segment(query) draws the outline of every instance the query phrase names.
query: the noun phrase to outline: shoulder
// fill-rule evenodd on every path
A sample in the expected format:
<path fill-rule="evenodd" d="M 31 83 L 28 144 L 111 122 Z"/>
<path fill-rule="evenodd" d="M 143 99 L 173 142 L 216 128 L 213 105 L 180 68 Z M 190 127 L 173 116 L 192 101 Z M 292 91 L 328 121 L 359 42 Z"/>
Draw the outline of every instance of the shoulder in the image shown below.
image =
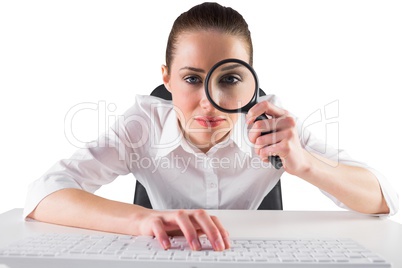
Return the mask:
<path fill-rule="evenodd" d="M 145 118 L 149 118 L 154 117 L 163 118 L 163 115 L 169 113 L 173 108 L 172 102 L 168 100 L 165 100 L 161 98 L 147 95 L 136 95 L 134 104 L 124 114 L 125 117 L 134 116 L 142 116 Z"/>
<path fill-rule="evenodd" d="M 172 102 L 168 100 L 161 99 L 161 98 L 152 96 L 144 95 L 136 95 L 135 102 L 121 117 L 119 121 L 120 125 L 125 127 L 130 132 L 136 132 L 148 130 L 152 129 L 153 131 L 160 132 L 163 127 L 167 122 L 168 117 L 173 113 L 175 113 Z"/>
<path fill-rule="evenodd" d="M 173 108 L 172 102 L 156 97 L 145 95 L 137 95 L 135 98 L 135 103 L 122 115 L 117 118 L 113 128 L 113 133 L 117 135 L 121 139 L 126 139 L 125 145 L 129 144 L 137 149 L 142 148 L 145 143 L 150 142 L 150 137 L 159 138 L 165 125 L 169 123 L 168 116 L 175 116 L 175 112 Z"/>

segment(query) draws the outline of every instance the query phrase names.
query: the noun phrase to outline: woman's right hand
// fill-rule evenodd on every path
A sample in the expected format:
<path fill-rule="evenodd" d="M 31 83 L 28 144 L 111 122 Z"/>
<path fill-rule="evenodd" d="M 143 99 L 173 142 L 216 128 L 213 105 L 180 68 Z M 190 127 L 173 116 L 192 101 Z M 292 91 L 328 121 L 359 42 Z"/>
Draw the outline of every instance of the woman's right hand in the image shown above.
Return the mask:
<path fill-rule="evenodd" d="M 229 234 L 216 216 L 210 216 L 205 210 L 199 209 L 197 210 L 183 210 L 167 211 L 147 210 L 140 219 L 141 222 L 139 226 L 140 235 L 146 235 L 155 236 L 164 249 L 169 249 L 171 246 L 169 235 L 184 235 L 192 250 L 201 250 L 201 245 L 199 239 L 200 235 L 205 234 L 210 242 L 215 251 L 222 251 L 230 247 Z"/>
<path fill-rule="evenodd" d="M 84 191 L 79 189 L 67 188 L 55 192 L 49 195 L 41 201 L 35 209 L 30 213 L 28 217 L 41 221 L 50 223 L 108 232 L 136 235 L 144 235 L 155 236 L 163 247 L 167 249 L 171 247 L 169 237 L 175 235 L 184 235 L 193 250 L 201 250 L 201 245 L 199 239 L 200 235 L 205 234 L 210 242 L 214 250 L 221 251 L 230 247 L 229 236 L 217 217 L 211 216 L 204 210 L 179 210 L 161 211 L 149 209 L 140 206 L 106 199 Z"/>

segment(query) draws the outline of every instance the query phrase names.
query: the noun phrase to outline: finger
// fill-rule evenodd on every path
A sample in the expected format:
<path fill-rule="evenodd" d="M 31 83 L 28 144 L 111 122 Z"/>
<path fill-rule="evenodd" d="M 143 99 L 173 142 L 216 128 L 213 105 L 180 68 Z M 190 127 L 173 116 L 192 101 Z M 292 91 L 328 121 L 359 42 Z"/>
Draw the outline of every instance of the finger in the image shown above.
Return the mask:
<path fill-rule="evenodd" d="M 222 237 L 221 230 L 217 227 L 215 223 L 207 213 L 205 210 L 198 210 L 193 213 L 193 217 L 195 220 L 200 226 L 207 236 L 208 239 L 213 247 L 215 251 L 221 251 L 225 249 L 225 245 L 224 241 Z"/>
<path fill-rule="evenodd" d="M 187 240 L 187 241 L 192 249 L 193 250 L 199 250 L 201 249 L 201 245 L 199 240 L 198 237 L 196 229 L 193 224 L 189 217 L 185 211 L 179 211 L 177 212 L 176 213 L 176 221 L 183 233 Z"/>
<path fill-rule="evenodd" d="M 255 144 L 258 137 L 259 137 L 265 132 L 272 132 L 269 130 L 273 128 L 268 124 L 270 124 L 270 120 L 268 119 L 264 119 L 266 120 L 260 120 L 255 122 L 249 130 L 248 135 L 249 139 L 251 143 Z"/>
<path fill-rule="evenodd" d="M 268 147 L 272 147 L 272 152 L 274 152 L 279 155 L 280 153 L 279 148 L 276 148 L 276 144 L 280 143 L 282 141 L 286 138 L 286 134 L 282 131 L 280 132 L 275 132 L 258 137 L 255 143 L 255 145 L 254 150 L 256 154 L 262 156 L 266 156 L 266 154 L 262 155 L 261 152 Z M 274 149 L 273 147 L 275 147 L 275 151 Z M 272 155 L 267 155 L 269 156 L 271 156 Z"/>
<path fill-rule="evenodd" d="M 254 122 L 256 118 L 262 114 L 266 114 L 271 116 L 274 117 L 280 117 L 288 114 L 287 110 L 282 109 L 268 101 L 265 101 L 258 103 L 251 108 L 248 112 L 246 116 L 248 124 L 249 123 Z"/>
<path fill-rule="evenodd" d="M 249 139 L 251 142 L 255 144 L 257 139 L 261 136 L 262 136 L 262 133 L 270 134 L 272 132 L 276 132 L 295 127 L 296 123 L 294 118 L 290 116 L 281 116 L 283 117 L 262 120 L 256 121 L 250 129 L 248 135 L 249 135 Z"/>
<path fill-rule="evenodd" d="M 260 150 L 258 156 L 259 154 L 260 158 L 267 162 L 268 162 L 270 156 L 278 156 L 282 159 L 286 157 L 289 150 L 287 145 L 286 147 L 286 142 L 284 141 L 279 142 L 281 143 L 272 144 L 274 145 L 267 146 L 261 149 Z"/>
<path fill-rule="evenodd" d="M 211 216 L 211 219 L 215 224 L 219 230 L 221 234 L 223 241 L 224 241 L 225 249 L 229 249 L 230 248 L 230 244 L 229 233 L 223 226 L 219 219 L 215 216 Z"/>
<path fill-rule="evenodd" d="M 155 221 L 152 226 L 152 230 L 154 234 L 154 235 L 165 250 L 170 248 L 171 246 L 171 244 L 168 236 L 164 228 L 164 226 L 161 220 L 159 219 Z"/>

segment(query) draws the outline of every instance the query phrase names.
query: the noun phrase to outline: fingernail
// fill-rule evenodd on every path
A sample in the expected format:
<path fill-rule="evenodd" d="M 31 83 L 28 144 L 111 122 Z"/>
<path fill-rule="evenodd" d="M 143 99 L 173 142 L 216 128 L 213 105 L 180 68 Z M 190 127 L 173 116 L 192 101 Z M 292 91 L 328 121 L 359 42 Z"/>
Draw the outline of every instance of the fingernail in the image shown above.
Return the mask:
<path fill-rule="evenodd" d="M 165 250 L 170 248 L 171 244 L 170 246 L 170 241 L 166 240 L 163 240 L 162 243 Z"/>
<path fill-rule="evenodd" d="M 191 246 L 193 250 L 197 250 L 197 251 L 201 249 L 201 245 L 198 239 L 194 239 L 191 244 Z"/>
<path fill-rule="evenodd" d="M 231 245 L 230 239 L 228 237 L 224 237 L 226 238 L 223 238 L 225 243 L 228 247 L 229 249 Z"/>
<path fill-rule="evenodd" d="M 215 250 L 221 251 L 225 249 L 225 246 L 223 241 L 221 240 L 223 239 L 217 239 L 215 242 Z"/>

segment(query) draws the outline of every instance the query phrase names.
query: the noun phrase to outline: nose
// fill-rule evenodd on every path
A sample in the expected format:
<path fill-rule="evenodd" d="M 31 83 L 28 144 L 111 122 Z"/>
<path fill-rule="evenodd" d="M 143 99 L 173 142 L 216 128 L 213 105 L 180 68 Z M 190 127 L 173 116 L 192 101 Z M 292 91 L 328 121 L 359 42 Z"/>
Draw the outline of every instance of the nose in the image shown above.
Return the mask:
<path fill-rule="evenodd" d="M 207 112 L 211 112 L 215 110 L 215 109 L 208 99 L 204 91 L 201 96 L 200 103 L 200 107 Z"/>

